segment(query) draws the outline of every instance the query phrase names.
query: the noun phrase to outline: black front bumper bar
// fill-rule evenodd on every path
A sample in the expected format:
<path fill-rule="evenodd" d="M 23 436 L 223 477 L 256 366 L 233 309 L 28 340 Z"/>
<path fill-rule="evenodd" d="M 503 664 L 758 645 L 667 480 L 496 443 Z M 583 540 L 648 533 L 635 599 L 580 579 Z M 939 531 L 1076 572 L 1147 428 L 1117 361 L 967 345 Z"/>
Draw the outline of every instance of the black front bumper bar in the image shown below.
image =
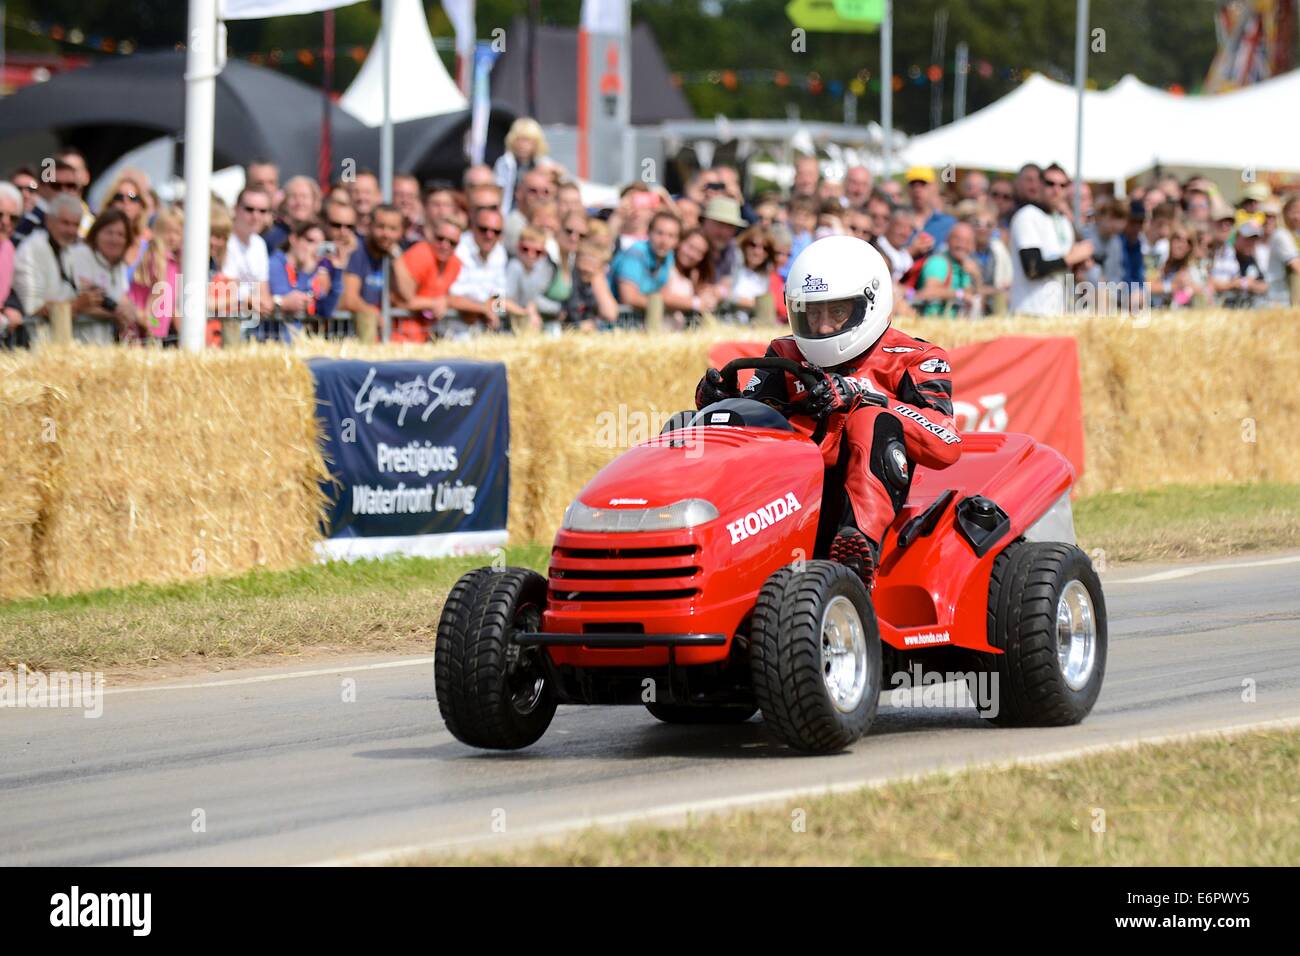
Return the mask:
<path fill-rule="evenodd" d="M 594 648 L 623 648 L 696 646 L 697 647 L 726 645 L 727 635 L 698 633 L 676 634 L 601 633 L 551 633 L 523 632 L 514 634 L 514 642 L 523 646 L 580 646 Z"/>

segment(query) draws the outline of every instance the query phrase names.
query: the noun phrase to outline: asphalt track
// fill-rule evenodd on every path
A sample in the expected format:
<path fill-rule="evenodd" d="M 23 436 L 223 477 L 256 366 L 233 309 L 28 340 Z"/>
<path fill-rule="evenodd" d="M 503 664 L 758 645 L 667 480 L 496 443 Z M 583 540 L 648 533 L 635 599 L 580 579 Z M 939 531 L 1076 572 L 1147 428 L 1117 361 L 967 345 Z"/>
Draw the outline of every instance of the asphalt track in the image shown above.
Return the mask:
<path fill-rule="evenodd" d="M 0 864 L 264 864 L 386 861 L 416 848 L 493 848 L 594 820 L 671 819 L 692 812 L 969 765 L 1053 755 L 1128 741 L 1300 718 L 1300 553 L 1203 564 L 1123 566 L 1102 575 L 1110 617 L 1110 660 L 1097 709 L 1081 726 L 1054 729 L 1002 730 L 985 724 L 972 709 L 883 707 L 872 733 L 843 755 L 803 758 L 769 742 L 759 718 L 737 728 L 687 728 L 662 725 L 639 708 L 561 708 L 547 735 L 529 750 L 508 754 L 477 752 L 458 743 L 441 726 L 433 696 L 431 657 L 334 662 L 291 669 L 253 670 L 168 684 L 107 686 L 100 718 L 87 720 L 78 709 L 0 709 Z M 1245 682 L 1253 682 L 1254 702 L 1243 700 Z M 355 687 L 355 701 L 344 702 L 346 686 Z"/>

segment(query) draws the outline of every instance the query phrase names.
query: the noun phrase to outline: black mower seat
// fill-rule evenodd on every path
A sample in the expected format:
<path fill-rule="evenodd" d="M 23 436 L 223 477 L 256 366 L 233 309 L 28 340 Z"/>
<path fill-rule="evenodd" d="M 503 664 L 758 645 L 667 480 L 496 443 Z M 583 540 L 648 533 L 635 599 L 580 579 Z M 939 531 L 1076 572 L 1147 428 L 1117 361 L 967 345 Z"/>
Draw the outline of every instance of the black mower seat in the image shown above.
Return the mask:
<path fill-rule="evenodd" d="M 718 425 L 736 427 L 760 427 L 794 432 L 794 428 L 782 414 L 770 406 L 752 399 L 740 398 L 729 398 L 706 406 L 693 416 L 686 427 L 696 427 Z"/>

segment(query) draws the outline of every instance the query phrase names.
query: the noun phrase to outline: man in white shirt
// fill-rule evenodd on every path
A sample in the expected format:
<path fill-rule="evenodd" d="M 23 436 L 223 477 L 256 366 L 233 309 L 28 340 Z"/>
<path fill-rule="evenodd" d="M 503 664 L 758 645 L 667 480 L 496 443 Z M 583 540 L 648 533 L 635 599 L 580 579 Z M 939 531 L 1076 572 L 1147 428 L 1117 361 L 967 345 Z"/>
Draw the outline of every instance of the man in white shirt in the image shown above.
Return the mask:
<path fill-rule="evenodd" d="M 1297 240 L 1300 235 L 1300 195 L 1290 197 L 1282 208 L 1282 220 L 1270 238 L 1266 277 L 1269 284 L 1268 303 L 1278 305 L 1300 304 L 1292 301 L 1290 289 L 1293 277 L 1300 272 L 1300 251 Z"/>
<path fill-rule="evenodd" d="M 1064 276 L 1077 265 L 1092 257 L 1092 244 L 1085 240 L 1066 245 L 1049 211 L 1059 205 L 1063 193 L 1068 189 L 1069 179 L 1057 166 L 1043 171 L 1042 200 L 1025 202 L 1011 219 L 1011 246 L 1013 273 L 1010 297 L 1011 313 L 1041 316 L 1059 315 L 1066 311 Z"/>
<path fill-rule="evenodd" d="M 480 208 L 474 212 L 471 229 L 472 243 L 464 253 L 457 252 L 462 261 L 459 275 L 448 291 L 448 308 L 458 313 L 455 318 L 449 317 L 441 323 L 441 333 L 452 338 L 479 332 L 485 328 L 495 330 L 500 327 L 507 310 L 504 298 L 508 257 L 501 240 L 504 219 L 498 209 Z"/>
<path fill-rule="evenodd" d="M 241 191 L 236 203 L 223 271 L 225 275 L 237 281 L 240 305 L 267 315 L 276 307 L 268 286 L 269 260 L 267 247 L 260 233 L 271 225 L 272 207 L 270 197 L 261 188 L 249 187 Z"/>
<path fill-rule="evenodd" d="M 101 305 L 102 294 L 98 289 L 77 290 L 69 263 L 73 247 L 79 243 L 79 231 L 82 209 L 79 198 L 71 192 L 62 192 L 49 201 L 45 210 L 44 229 L 37 229 L 18 247 L 14 261 L 13 287 L 21 302 L 24 314 L 39 320 L 48 320 L 52 303 L 71 302 L 73 316 Z M 47 336 L 47 321 L 38 321 L 32 330 L 34 338 L 42 342 Z M 77 329 L 78 339 L 85 339 Z M 112 341 L 111 330 L 107 341 Z"/>
<path fill-rule="evenodd" d="M 914 260 L 908 248 L 908 242 L 914 231 L 915 216 L 910 208 L 898 207 L 892 214 L 884 234 L 876 238 L 876 246 L 885 257 L 890 266 L 891 274 L 897 283 L 911 268 Z"/>

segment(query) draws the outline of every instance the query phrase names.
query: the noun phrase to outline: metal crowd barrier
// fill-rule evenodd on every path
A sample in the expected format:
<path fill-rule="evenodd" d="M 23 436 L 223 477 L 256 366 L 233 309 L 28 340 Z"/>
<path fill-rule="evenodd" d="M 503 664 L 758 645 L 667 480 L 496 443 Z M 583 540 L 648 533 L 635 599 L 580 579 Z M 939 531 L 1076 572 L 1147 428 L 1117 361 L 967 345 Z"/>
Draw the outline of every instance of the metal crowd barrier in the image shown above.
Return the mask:
<path fill-rule="evenodd" d="M 226 347 L 249 342 L 291 342 L 296 336 L 305 335 L 331 340 L 356 338 L 369 342 L 380 342 L 384 337 L 378 315 L 370 313 L 337 312 L 329 316 L 300 313 L 287 313 L 277 310 L 269 315 L 251 314 L 209 314 L 206 321 L 219 323 L 221 346 Z M 705 328 L 721 324 L 776 326 L 776 319 L 772 297 L 765 295 L 758 298 L 754 310 L 742 310 L 729 303 L 712 312 L 685 314 L 686 328 Z M 665 307 L 660 295 L 651 295 L 644 311 L 621 305 L 617 320 L 597 323 L 598 331 L 665 331 Z M 42 330 L 48 328 L 48 340 L 56 345 L 74 341 L 74 322 L 69 303 L 58 303 L 52 308 L 48 326 L 41 324 Z M 167 336 L 143 338 L 138 344 L 173 349 L 180 343 L 174 317 Z M 422 314 L 404 310 L 390 310 L 390 319 L 404 318 Z M 497 334 L 516 334 L 522 331 L 507 320 Z M 551 320 L 544 323 L 548 330 L 563 331 L 564 324 Z M 218 338 L 205 332 L 205 342 Z M 460 318 L 452 311 L 447 318 Z M 436 324 L 432 340 L 438 338 Z"/>

